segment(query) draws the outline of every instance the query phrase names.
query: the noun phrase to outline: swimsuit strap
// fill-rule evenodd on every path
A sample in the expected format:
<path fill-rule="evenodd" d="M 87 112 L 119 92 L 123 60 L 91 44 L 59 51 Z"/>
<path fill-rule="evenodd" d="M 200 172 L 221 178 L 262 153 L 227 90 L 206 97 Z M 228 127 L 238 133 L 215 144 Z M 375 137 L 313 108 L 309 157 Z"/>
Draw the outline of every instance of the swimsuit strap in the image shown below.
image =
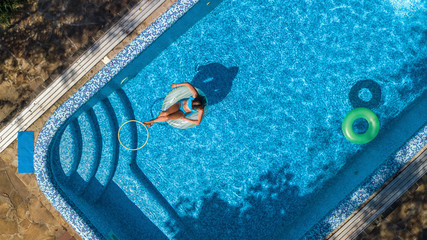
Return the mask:
<path fill-rule="evenodd" d="M 192 108 L 192 101 L 196 98 L 194 98 L 191 96 L 190 96 L 187 101 L 188 103 L 188 107 L 191 111 L 192 112 L 199 112 L 197 110 Z"/>
<path fill-rule="evenodd" d="M 192 101 L 195 99 L 191 96 L 188 98 L 182 99 L 178 101 L 178 102 L 182 103 L 180 105 L 179 111 L 180 109 L 185 115 L 186 116 L 194 112 L 198 112 L 197 109 L 193 109 L 192 106 Z M 183 107 L 183 103 L 186 99 L 188 103 L 187 105 L 190 110 L 191 111 L 187 113 L 184 109 Z"/>
<path fill-rule="evenodd" d="M 180 106 L 179 111 L 180 109 L 183 113 L 187 113 L 186 112 L 183 107 L 183 102 L 187 99 L 182 99 L 178 101 L 180 104 Z"/>
<path fill-rule="evenodd" d="M 187 105 L 190 110 L 193 111 L 192 106 L 192 102 L 194 99 L 191 95 L 187 100 Z"/>

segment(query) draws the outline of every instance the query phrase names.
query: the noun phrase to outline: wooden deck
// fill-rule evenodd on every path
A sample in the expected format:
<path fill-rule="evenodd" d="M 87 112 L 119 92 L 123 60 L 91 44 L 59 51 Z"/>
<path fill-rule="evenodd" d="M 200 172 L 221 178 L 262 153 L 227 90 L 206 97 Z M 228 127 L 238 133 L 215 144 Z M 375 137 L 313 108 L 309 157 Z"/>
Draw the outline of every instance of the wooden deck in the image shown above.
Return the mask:
<path fill-rule="evenodd" d="M 388 182 L 380 189 L 354 213 L 339 227 L 325 239 L 354 239 L 380 215 L 398 199 L 414 184 L 426 174 L 427 170 L 427 145 L 422 150 L 407 163 L 395 176 L 392 180 Z"/>
<path fill-rule="evenodd" d="M 89 49 L 78 59 L 60 76 L 33 101 L 4 128 L 0 132 L 0 152 L 6 149 L 11 143 L 17 139 L 18 131 L 24 131 L 30 126 L 45 112 L 69 90 L 86 74 L 99 62 L 102 61 L 106 64 L 110 60 L 105 56 L 116 46 L 160 6 L 167 0 L 142 0 L 137 4 L 123 17 L 113 26 Z"/>

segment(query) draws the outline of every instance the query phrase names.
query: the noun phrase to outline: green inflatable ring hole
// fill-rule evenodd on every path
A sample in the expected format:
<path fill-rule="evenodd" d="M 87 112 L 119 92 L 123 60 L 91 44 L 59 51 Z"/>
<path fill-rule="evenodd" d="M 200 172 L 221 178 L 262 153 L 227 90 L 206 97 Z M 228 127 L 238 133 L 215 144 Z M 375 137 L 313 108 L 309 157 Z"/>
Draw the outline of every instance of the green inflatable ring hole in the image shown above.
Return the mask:
<path fill-rule="evenodd" d="M 168 94 L 165 98 L 162 105 L 162 111 L 166 110 L 171 106 L 180 100 L 192 96 L 192 92 L 186 87 L 178 87 L 169 92 Z M 184 120 L 180 119 L 177 119 L 173 120 L 168 120 L 167 122 L 170 126 L 181 129 L 185 129 L 194 127 L 195 125 Z M 186 117 L 193 120 L 197 120 L 197 118 L 199 113 L 198 112 L 190 114 Z M 207 96 L 200 89 L 196 88 L 197 91 L 199 95 L 206 97 Z M 208 102 L 207 103 L 207 104 L 204 109 L 204 112 L 203 117 L 205 116 L 208 110 Z M 206 99 L 206 101 L 208 101 L 207 98 Z"/>
<path fill-rule="evenodd" d="M 379 131 L 380 127 L 379 120 L 376 114 L 367 108 L 356 108 L 349 112 L 345 117 L 342 124 L 342 131 L 344 136 L 351 142 L 357 144 L 364 144 L 368 143 L 374 139 L 377 135 Z M 353 126 L 354 121 L 361 118 L 364 119 L 368 122 L 369 126 L 367 131 L 362 134 L 358 134 L 354 131 Z"/>

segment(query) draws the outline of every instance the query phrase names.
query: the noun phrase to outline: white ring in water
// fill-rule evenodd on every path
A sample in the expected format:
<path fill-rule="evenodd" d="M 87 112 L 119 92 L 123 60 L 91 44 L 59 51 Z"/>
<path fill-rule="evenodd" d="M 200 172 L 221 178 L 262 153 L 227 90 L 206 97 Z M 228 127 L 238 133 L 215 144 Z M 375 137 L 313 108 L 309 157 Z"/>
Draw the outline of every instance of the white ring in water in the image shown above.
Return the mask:
<path fill-rule="evenodd" d="M 128 150 L 134 151 L 138 150 L 142 148 L 147 144 L 149 137 L 149 133 L 148 129 L 142 122 L 135 120 L 130 120 L 126 122 L 121 125 L 118 132 L 118 139 L 121 145 Z M 121 141 L 120 138 L 120 134 L 121 128 L 126 124 L 130 122 L 136 122 L 141 124 L 146 128 L 147 134 L 147 138 L 144 144 L 141 146 L 135 149 L 130 148 L 126 147 Z"/>

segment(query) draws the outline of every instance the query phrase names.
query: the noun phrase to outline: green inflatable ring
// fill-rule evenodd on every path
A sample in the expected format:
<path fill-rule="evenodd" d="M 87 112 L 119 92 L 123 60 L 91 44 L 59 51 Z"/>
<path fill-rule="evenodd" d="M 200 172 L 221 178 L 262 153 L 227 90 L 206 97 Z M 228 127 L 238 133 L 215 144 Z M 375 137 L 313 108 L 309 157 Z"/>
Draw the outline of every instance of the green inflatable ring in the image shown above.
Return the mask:
<path fill-rule="evenodd" d="M 378 118 L 374 112 L 369 109 L 365 108 L 356 108 L 349 112 L 345 117 L 342 124 L 342 131 L 344 136 L 351 142 L 357 144 L 364 144 L 368 143 L 374 139 L 377 135 L 379 131 L 380 126 Z M 368 129 L 365 133 L 361 134 L 357 134 L 353 129 L 353 124 L 355 120 L 361 118 L 367 121 L 369 125 Z"/>

